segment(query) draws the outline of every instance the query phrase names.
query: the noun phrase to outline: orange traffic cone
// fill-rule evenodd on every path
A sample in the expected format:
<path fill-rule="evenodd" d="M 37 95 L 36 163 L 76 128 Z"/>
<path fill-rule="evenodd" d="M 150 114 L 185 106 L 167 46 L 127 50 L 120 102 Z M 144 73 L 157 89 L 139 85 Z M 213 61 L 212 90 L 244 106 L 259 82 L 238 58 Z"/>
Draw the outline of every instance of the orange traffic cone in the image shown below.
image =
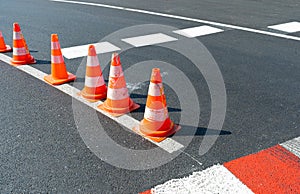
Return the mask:
<path fill-rule="evenodd" d="M 33 56 L 31 56 L 29 51 L 25 40 L 21 31 L 21 29 L 18 23 L 14 23 L 13 26 L 13 57 L 11 60 L 11 64 L 14 65 L 19 65 L 32 64 L 36 63 L 36 62 Z"/>
<path fill-rule="evenodd" d="M 87 61 L 86 68 L 85 85 L 83 89 L 80 93 L 83 97 L 89 100 L 101 100 L 105 98 L 106 98 L 107 92 L 107 88 L 103 78 L 102 72 L 96 52 L 95 47 L 92 45 L 89 46 Z"/>
<path fill-rule="evenodd" d="M 51 34 L 51 74 L 44 77 L 44 80 L 50 83 L 50 84 L 57 85 L 72 81 L 76 79 L 76 76 L 68 72 L 67 72 L 66 68 L 62 54 L 59 41 L 58 36 L 57 34 Z"/>
<path fill-rule="evenodd" d="M 161 142 L 169 136 L 173 134 L 180 129 L 180 125 L 175 125 L 171 120 L 168 113 L 166 99 L 163 88 L 162 79 L 159 68 L 153 68 L 150 83 L 148 91 L 148 94 L 144 116 L 144 119 L 140 123 L 140 125 L 135 127 L 133 131 L 136 131 L 142 135 L 147 137 L 152 140 L 157 142 Z"/>
<path fill-rule="evenodd" d="M 124 75 L 122 69 L 120 61 L 120 58 L 117 53 L 113 53 L 111 63 L 109 77 L 108 89 L 107 94 L 107 98 L 105 102 L 97 107 L 107 112 L 113 116 L 120 116 L 127 113 L 139 108 L 140 106 L 132 101 L 132 100 L 129 96 Z"/>
<path fill-rule="evenodd" d="M 10 46 L 5 44 L 4 38 L 1 31 L 0 32 L 0 53 L 2 53 L 12 51 L 12 48 Z"/>

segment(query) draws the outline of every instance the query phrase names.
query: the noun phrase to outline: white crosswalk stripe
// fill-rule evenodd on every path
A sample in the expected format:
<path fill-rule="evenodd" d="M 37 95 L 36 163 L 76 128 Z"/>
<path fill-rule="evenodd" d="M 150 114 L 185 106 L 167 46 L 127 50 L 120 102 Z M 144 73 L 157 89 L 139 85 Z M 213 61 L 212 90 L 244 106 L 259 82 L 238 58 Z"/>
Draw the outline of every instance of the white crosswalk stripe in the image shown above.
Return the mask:
<path fill-rule="evenodd" d="M 290 22 L 276 25 L 268 26 L 268 28 L 269 28 L 285 32 L 289 33 L 293 33 L 298 32 L 300 31 L 300 22 L 293 21 L 295 22 Z"/>
<path fill-rule="evenodd" d="M 100 42 L 98 43 L 92 43 L 90 44 L 77 46 L 65 48 L 62 49 L 62 54 L 68 59 L 72 59 L 87 56 L 88 52 L 88 49 L 89 45 L 94 45 L 96 50 L 97 55 L 98 54 L 112 52 L 121 50 L 120 48 L 116 46 L 111 43 L 107 42 Z"/>
<path fill-rule="evenodd" d="M 160 43 L 164 43 L 172 41 L 176 41 L 177 39 L 173 37 L 166 35 L 162 33 L 155 33 L 157 34 L 152 34 L 141 36 L 129 38 L 123 39 L 121 40 L 132 45 L 136 47 L 146 46 L 151 45 L 159 44 Z"/>
<path fill-rule="evenodd" d="M 173 31 L 174 33 L 182 35 L 186 37 L 191 38 L 207 35 L 216 33 L 224 31 L 224 30 L 217 28 L 204 25 L 206 26 L 201 26 L 195 27 L 184 29 Z"/>

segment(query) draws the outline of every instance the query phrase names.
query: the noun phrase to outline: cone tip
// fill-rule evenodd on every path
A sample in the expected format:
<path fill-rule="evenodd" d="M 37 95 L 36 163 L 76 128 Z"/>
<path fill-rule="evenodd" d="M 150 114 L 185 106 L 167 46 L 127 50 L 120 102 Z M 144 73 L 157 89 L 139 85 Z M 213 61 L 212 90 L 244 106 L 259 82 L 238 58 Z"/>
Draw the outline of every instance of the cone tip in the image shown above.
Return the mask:
<path fill-rule="evenodd" d="M 96 56 L 96 50 L 94 45 L 89 45 L 88 56 Z"/>
<path fill-rule="evenodd" d="M 51 34 L 51 41 L 53 42 L 57 42 L 58 40 L 58 35 L 56 34 Z"/>
<path fill-rule="evenodd" d="M 118 54 L 118 52 L 117 54 L 116 52 L 112 54 L 112 56 L 111 65 L 115 66 L 119 66 L 121 63 L 120 62 L 120 58 Z"/>
<path fill-rule="evenodd" d="M 151 82 L 162 82 L 162 78 L 160 73 L 160 69 L 158 68 L 154 68 L 152 69 Z"/>
<path fill-rule="evenodd" d="M 22 31 L 21 30 L 19 25 L 16 21 L 14 24 L 13 22 L 13 30 L 16 32 Z"/>

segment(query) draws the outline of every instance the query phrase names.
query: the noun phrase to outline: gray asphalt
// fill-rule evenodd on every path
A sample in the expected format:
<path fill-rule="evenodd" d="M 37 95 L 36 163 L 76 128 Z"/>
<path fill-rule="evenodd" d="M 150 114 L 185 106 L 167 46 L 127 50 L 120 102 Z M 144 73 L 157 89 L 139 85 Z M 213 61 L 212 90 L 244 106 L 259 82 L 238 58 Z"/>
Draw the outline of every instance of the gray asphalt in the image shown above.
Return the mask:
<path fill-rule="evenodd" d="M 134 171 L 122 169 L 109 164 L 98 158 L 83 142 L 75 124 L 71 97 L 40 81 L 0 61 L 0 97 L 1 101 L 0 172 L 0 193 L 48 192 L 69 193 L 135 193 L 143 191 L 172 178 L 186 176 L 195 171 L 201 170 L 217 163 L 222 163 L 266 148 L 299 136 L 300 116 L 300 82 L 299 75 L 300 47 L 299 42 L 269 36 L 234 30 L 224 28 L 225 32 L 198 38 L 206 47 L 215 59 L 222 73 L 226 87 L 227 99 L 226 117 L 221 133 L 213 147 L 205 154 L 199 157 L 198 150 L 207 130 L 213 133 L 217 129 L 207 129 L 211 111 L 210 98 L 208 87 L 202 75 L 189 60 L 168 49 L 154 46 L 132 49 L 121 54 L 121 59 L 125 69 L 138 62 L 149 60 L 159 60 L 169 62 L 178 68 L 188 76 L 197 93 L 201 112 L 197 133 L 185 151 L 169 163 L 154 169 Z M 1 30 L 8 45 L 12 42 L 12 23 L 18 21 L 32 54 L 38 62 L 34 67 L 46 73 L 50 73 L 50 33 L 58 33 L 62 47 L 67 47 L 97 42 L 106 36 L 116 31 L 133 25 L 150 24 L 159 24 L 171 26 L 175 28 L 183 28 L 201 25 L 202 24 L 104 8 L 57 3 L 46 1 L 20 0 L 8 1 L 0 0 Z M 275 1 L 245 1 L 237 0 L 229 4 L 222 1 L 191 1 L 187 2 L 173 1 L 89 1 L 150 10 L 244 26 L 265 29 L 269 25 L 296 20 L 300 21 L 299 4 L 295 1 L 283 2 Z M 121 128 L 118 124 L 102 115 L 97 114 L 108 135 L 120 145 L 133 149 L 148 149 L 156 147 L 140 137 Z M 165 90 L 171 118 L 178 122 L 180 115 L 180 105 L 176 96 L 170 87 L 166 86 Z M 142 107 L 131 115 L 137 119 L 142 119 L 148 87 L 144 86 L 130 94 Z M 83 58 L 65 60 L 68 71 L 75 74 Z M 104 61 L 109 58 L 109 54 L 98 56 Z M 106 81 L 108 77 L 108 67 L 103 72 Z M 82 111 L 93 111 L 82 104 Z M 116 45 L 125 45 L 116 40 Z M 183 131 L 189 128 L 183 125 Z M 293 33 L 294 37 L 300 33 Z M 148 157 L 155 160 L 155 156 Z"/>

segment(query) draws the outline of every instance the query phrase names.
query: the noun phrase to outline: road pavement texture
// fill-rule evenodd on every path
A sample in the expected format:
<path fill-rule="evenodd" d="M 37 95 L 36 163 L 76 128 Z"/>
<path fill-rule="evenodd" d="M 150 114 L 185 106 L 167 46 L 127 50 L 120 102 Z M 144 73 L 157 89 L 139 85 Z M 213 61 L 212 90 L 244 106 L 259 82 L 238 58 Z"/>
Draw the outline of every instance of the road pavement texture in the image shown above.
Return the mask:
<path fill-rule="evenodd" d="M 182 71 L 189 79 L 195 89 L 201 110 L 196 133 L 192 138 L 191 143 L 173 160 L 161 166 L 145 170 L 131 170 L 119 168 L 98 158 L 84 142 L 77 128 L 72 106 L 78 101 L 59 89 L 51 86 L 30 75 L 0 61 L 1 102 L 1 132 L 0 157 L 1 168 L 0 191 L 5 193 L 36 192 L 83 193 L 137 193 L 147 190 L 174 178 L 186 177 L 197 171 L 213 168 L 219 164 L 228 167 L 231 161 L 267 149 L 273 149 L 276 145 L 300 136 L 299 127 L 300 106 L 299 77 L 299 31 L 290 32 L 270 27 L 279 24 L 300 21 L 297 11 L 300 4 L 294 1 L 279 3 L 243 1 L 239 0 L 227 4 L 223 1 L 207 1 L 200 3 L 196 1 L 184 2 L 108 1 L 88 1 L 93 2 L 166 13 L 258 29 L 268 32 L 295 37 L 291 39 L 274 36 L 204 23 L 104 7 L 45 1 L 22 0 L 8 1 L 0 0 L 1 30 L 7 44 L 12 44 L 12 23 L 19 22 L 31 53 L 37 59 L 37 64 L 29 66 L 46 74 L 50 74 L 50 33 L 58 33 L 62 47 L 66 48 L 98 42 L 106 36 L 121 29 L 136 25 L 155 24 L 172 26 L 176 30 L 206 25 L 222 30 L 217 33 L 196 37 L 209 51 L 219 66 L 225 83 L 227 99 L 226 117 L 219 137 L 207 153 L 199 156 L 199 147 L 206 135 L 219 134 L 219 129 L 207 129 L 211 112 L 211 98 L 207 83 L 204 77 L 190 60 L 167 48 L 158 46 L 132 47 L 120 54 L 121 60 L 124 70 L 129 69 L 131 65 L 144 61 L 153 60 L 168 62 Z M 139 135 L 126 130 L 116 121 L 97 113 L 106 134 L 121 146 L 136 150 L 146 150 L 158 147 Z M 134 33 L 129 37 L 118 37 L 109 41 L 122 50 L 129 47 L 122 39 L 157 33 L 163 33 L 179 40 L 160 45 L 178 45 L 186 37 L 163 28 L 152 29 L 151 26 Z M 130 89 L 131 97 L 141 105 L 141 109 L 129 115 L 137 120 L 142 120 L 149 82 L 145 81 Z M 171 87 L 165 84 L 165 90 L 170 116 L 177 123 L 180 119 L 181 103 Z M 65 60 L 68 71 L 75 74 L 84 58 L 67 59 L 65 55 Z M 92 114 L 94 109 L 82 103 L 77 103 L 84 114 Z M 104 61 L 109 61 L 111 53 L 107 52 L 99 55 L 101 65 L 107 65 Z M 172 71 L 167 69 L 163 74 L 164 81 L 172 76 Z M 109 69 L 108 65 L 102 72 L 107 82 Z M 188 131 L 189 127 L 183 125 L 182 132 Z M 157 160 L 156 156 L 149 155 L 149 160 Z M 242 181 L 241 185 L 246 183 L 241 176 L 236 176 Z M 295 163 L 295 170 L 299 165 L 299 157 Z M 81 76 L 77 83 L 83 83 Z M 190 92 L 180 88 L 182 93 Z M 79 87 L 72 83 L 67 86 Z M 13 53 L 6 53 L 10 58 Z M 1 56 L 1 60 L 5 61 L 5 57 Z M 162 68 L 162 64 L 154 64 Z M 130 81 L 128 85 L 137 83 Z M 292 28 L 297 30 L 297 25 Z"/>

